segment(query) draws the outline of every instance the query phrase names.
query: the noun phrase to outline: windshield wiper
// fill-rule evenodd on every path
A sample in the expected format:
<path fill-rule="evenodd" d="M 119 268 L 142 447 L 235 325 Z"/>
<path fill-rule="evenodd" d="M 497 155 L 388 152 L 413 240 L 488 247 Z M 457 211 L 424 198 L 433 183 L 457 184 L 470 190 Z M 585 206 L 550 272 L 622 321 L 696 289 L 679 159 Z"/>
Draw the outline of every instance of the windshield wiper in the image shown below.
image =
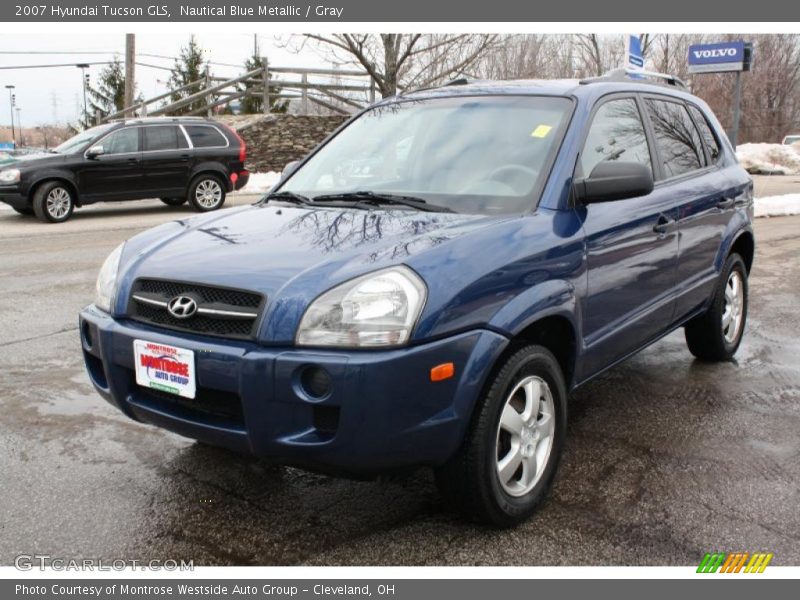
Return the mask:
<path fill-rule="evenodd" d="M 314 203 L 312 199 L 306 196 L 289 191 L 280 191 L 265 195 L 258 203 L 259 205 L 268 203 L 270 200 L 274 200 L 292 203 L 302 205 L 311 205 Z"/>
<path fill-rule="evenodd" d="M 376 205 L 400 205 L 410 207 L 421 211 L 434 212 L 455 212 L 447 207 L 431 204 L 425 200 L 417 197 L 392 194 L 388 193 L 378 193 L 371 191 L 355 191 L 353 192 L 347 192 L 322 195 L 314 197 L 314 202 L 324 202 L 351 201 Z"/>

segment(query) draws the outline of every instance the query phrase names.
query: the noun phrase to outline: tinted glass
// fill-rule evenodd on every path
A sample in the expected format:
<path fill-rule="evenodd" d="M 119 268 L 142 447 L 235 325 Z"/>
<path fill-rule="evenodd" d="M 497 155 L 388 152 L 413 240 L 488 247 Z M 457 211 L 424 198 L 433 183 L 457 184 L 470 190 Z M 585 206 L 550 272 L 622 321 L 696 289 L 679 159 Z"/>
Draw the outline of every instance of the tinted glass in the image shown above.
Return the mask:
<path fill-rule="evenodd" d="M 137 152 L 139 148 L 139 137 L 138 128 L 132 127 L 133 128 L 122 129 L 111 134 L 100 142 L 103 147 L 105 154 L 117 154 Z"/>
<path fill-rule="evenodd" d="M 174 126 L 153 126 L 144 128 L 145 140 L 145 151 L 171 150 L 188 147 L 185 138 L 179 128 Z"/>
<path fill-rule="evenodd" d="M 594 115 L 580 159 L 581 176 L 588 177 L 596 165 L 604 161 L 636 162 L 651 167 L 650 155 L 643 123 L 636 102 L 631 98 L 608 101 L 600 107 Z"/>
<path fill-rule="evenodd" d="M 535 195 L 548 174 L 550 160 L 558 147 L 571 111 L 572 101 L 559 97 L 485 96 L 409 100 L 378 106 L 360 116 L 310 158 L 280 189 L 312 196 L 359 191 L 383 192 L 414 196 L 459 212 L 484 213 L 516 213 L 533 208 L 536 203 Z"/>
<path fill-rule="evenodd" d="M 712 162 L 716 161 L 720 153 L 719 143 L 704 114 L 695 106 L 689 105 L 689 109 L 692 114 L 710 154 Z"/>
<path fill-rule="evenodd" d="M 678 176 L 702 168 L 705 164 L 705 159 L 699 134 L 684 105 L 676 102 L 647 99 L 646 101 L 650 118 L 654 128 L 655 138 L 664 170 L 664 174 L 666 178 Z"/>
<path fill-rule="evenodd" d="M 83 150 L 92 141 L 97 139 L 114 126 L 113 124 L 107 124 L 92 128 L 77 134 L 53 149 L 54 152 L 67 154 Z"/>
<path fill-rule="evenodd" d="M 220 131 L 213 127 L 207 126 L 185 126 L 185 129 L 191 140 L 194 147 L 199 148 L 224 147 L 227 145 L 227 140 Z"/>

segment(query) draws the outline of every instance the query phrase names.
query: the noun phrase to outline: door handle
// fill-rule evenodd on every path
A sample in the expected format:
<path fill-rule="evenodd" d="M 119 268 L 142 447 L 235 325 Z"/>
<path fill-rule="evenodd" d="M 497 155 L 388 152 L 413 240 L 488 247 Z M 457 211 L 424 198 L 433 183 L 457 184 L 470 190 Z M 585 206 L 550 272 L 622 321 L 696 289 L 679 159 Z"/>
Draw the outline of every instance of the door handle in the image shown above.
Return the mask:
<path fill-rule="evenodd" d="M 190 155 L 186 154 L 182 155 L 180 155 L 180 159 L 183 161 L 187 161 L 190 159 Z"/>
<path fill-rule="evenodd" d="M 723 197 L 722 199 L 718 200 L 717 204 L 717 208 L 724 210 L 733 207 L 735 204 L 735 198 Z"/>
<path fill-rule="evenodd" d="M 127 162 L 132 163 L 137 163 L 141 161 L 139 160 L 141 159 L 132 157 L 127 159 Z"/>
<path fill-rule="evenodd" d="M 675 223 L 675 220 L 663 214 L 660 215 L 656 224 L 653 228 L 654 232 L 660 235 L 666 234 L 668 231 L 671 225 Z"/>

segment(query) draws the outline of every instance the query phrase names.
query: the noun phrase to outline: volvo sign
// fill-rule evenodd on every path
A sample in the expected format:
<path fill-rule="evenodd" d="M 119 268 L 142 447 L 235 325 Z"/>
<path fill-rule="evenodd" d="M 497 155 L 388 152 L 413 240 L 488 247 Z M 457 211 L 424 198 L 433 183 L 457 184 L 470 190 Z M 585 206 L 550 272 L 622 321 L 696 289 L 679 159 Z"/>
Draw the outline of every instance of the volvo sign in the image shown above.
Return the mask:
<path fill-rule="evenodd" d="M 690 73 L 705 73 L 738 71 L 749 70 L 750 49 L 749 45 L 742 41 L 691 45 L 689 49 L 688 64 Z"/>

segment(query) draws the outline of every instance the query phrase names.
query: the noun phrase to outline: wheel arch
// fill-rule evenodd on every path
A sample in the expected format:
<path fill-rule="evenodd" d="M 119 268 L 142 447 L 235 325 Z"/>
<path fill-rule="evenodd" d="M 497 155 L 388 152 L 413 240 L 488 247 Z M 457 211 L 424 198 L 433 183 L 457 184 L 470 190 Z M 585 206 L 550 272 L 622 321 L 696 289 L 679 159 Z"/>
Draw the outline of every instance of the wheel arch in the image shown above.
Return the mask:
<path fill-rule="evenodd" d="M 187 193 L 196 180 L 200 177 L 205 176 L 212 175 L 219 179 L 225 189 L 226 193 L 231 192 L 233 188 L 228 172 L 220 165 L 216 163 L 207 163 L 200 163 L 191 173 L 187 190 Z"/>
<path fill-rule="evenodd" d="M 750 272 L 754 261 L 755 245 L 754 237 L 751 231 L 747 230 L 743 230 L 739 235 L 735 237 L 728 250 L 726 257 L 735 252 L 741 256 L 745 264 L 748 276 Z"/>
<path fill-rule="evenodd" d="M 74 202 L 75 206 L 81 206 L 81 199 L 76 183 L 67 176 L 60 174 L 53 174 L 51 175 L 44 175 L 31 184 L 27 195 L 29 204 L 32 204 L 35 193 L 41 186 L 51 182 L 59 182 L 65 185 L 73 195 Z"/>

